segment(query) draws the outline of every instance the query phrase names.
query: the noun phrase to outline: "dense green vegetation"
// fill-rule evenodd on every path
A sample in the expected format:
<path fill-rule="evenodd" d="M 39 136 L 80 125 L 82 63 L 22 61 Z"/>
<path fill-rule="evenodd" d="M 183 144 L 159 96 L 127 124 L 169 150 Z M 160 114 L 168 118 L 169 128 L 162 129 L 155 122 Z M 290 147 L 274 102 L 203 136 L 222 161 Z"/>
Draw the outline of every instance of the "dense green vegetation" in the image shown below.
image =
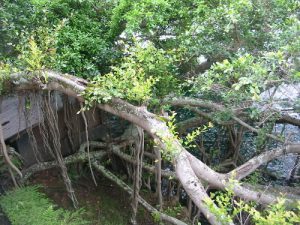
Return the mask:
<path fill-rule="evenodd" d="M 39 69 L 39 67 L 55 68 L 65 72 L 71 73 L 84 77 L 97 75 L 100 71 L 105 71 L 115 57 L 111 42 L 107 40 L 108 21 L 110 14 L 110 10 L 104 10 L 102 7 L 108 8 L 112 3 L 104 2 L 96 5 L 96 1 L 22 1 L 4 1 L 1 4 L 1 18 L 2 24 L 1 37 L 2 41 L 0 46 L 1 52 L 1 58 L 5 57 L 16 56 L 21 52 L 27 63 L 22 66 L 34 69 Z M 34 65 L 26 58 L 35 57 L 30 54 L 36 50 L 40 62 Z"/>
<path fill-rule="evenodd" d="M 251 156 L 267 152 L 275 142 L 281 147 L 292 143 L 284 138 L 284 129 L 272 135 L 277 121 L 299 125 L 299 121 L 286 122 L 283 118 L 285 114 L 276 108 L 278 99 L 262 98 L 262 93 L 271 90 L 275 92 L 281 84 L 293 85 L 300 82 L 300 41 L 299 37 L 300 23 L 299 17 L 300 3 L 296 0 L 185 0 L 102 0 L 3 0 L 0 5 L 0 92 L 4 93 L 9 87 L 10 74 L 17 72 L 26 72 L 28 78 L 41 85 L 48 84 L 48 78 L 42 71 L 49 69 L 73 75 L 88 80 L 84 92 L 79 94 L 84 97 L 85 110 L 92 108 L 97 103 L 112 103 L 112 99 L 121 99 L 134 105 L 145 107 L 168 126 L 171 135 L 165 135 L 165 130 L 154 132 L 153 136 L 161 139 L 165 146 L 163 153 L 164 160 L 172 163 L 182 150 L 175 147 L 178 143 L 196 155 L 211 168 L 215 168 L 224 174 L 241 165 L 249 159 L 241 154 L 240 149 L 245 137 L 244 133 L 246 129 L 254 133 L 253 141 L 254 151 Z M 61 218 L 62 224 L 79 224 L 84 221 L 77 221 L 82 212 L 73 214 L 65 211 L 54 210 L 50 203 L 31 186 L 1 197 L 1 205 L 14 224 L 37 224 L 45 217 L 44 225 L 48 223 L 46 218 Z M 238 221 L 238 216 L 250 215 L 254 224 L 291 224 L 299 222 L 299 217 L 293 211 L 298 212 L 295 206 L 288 212 L 282 199 L 268 211 L 261 210 L 258 206 L 235 200 L 235 193 L 215 195 L 220 197 L 208 202 L 206 207 L 221 220 L 228 214 L 227 224 Z M 225 131 L 228 148 L 225 153 L 218 149 L 205 149 L 205 141 L 211 137 L 204 136 L 213 129 L 218 133 Z M 202 122 L 188 125 L 183 132 L 179 132 L 181 121 L 203 118 Z M 284 102 L 295 111 L 299 108 L 300 100 Z M 10 205 L 9 202 L 18 197 L 22 198 L 19 205 Z M 26 216 L 34 211 L 42 213 L 32 218 Z M 16 213 L 20 208 L 31 212 Z M 253 185 L 266 183 L 256 180 Z M 174 115 L 165 117 L 165 112 Z M 30 221 L 25 223 L 24 216 Z M 237 208 L 231 208 L 233 202 Z M 34 203 L 29 199 L 35 199 Z"/>
<path fill-rule="evenodd" d="M 42 224 L 49 225 L 76 225 L 91 224 L 84 219 L 84 211 L 82 210 L 75 211 L 73 212 L 57 208 L 46 196 L 39 191 L 39 187 L 35 186 L 28 186 L 23 188 L 8 192 L 3 196 L 0 197 L 0 205 L 3 210 L 7 215 L 11 221 L 12 225 L 38 225 Z"/>
<path fill-rule="evenodd" d="M 221 221 L 225 224 L 232 222 L 239 217 L 239 223 L 243 223 L 242 213 L 248 213 L 253 219 L 253 223 L 257 225 L 291 225 L 299 223 L 300 219 L 300 202 L 298 202 L 298 206 L 294 206 L 294 211 L 287 208 L 285 202 L 284 198 L 279 198 L 277 203 L 270 205 L 267 207 L 262 209 L 258 209 L 256 202 L 246 202 L 240 199 L 234 199 L 234 194 L 232 190 L 228 189 L 224 192 L 216 192 L 211 194 L 212 200 L 208 199 L 206 203 L 211 210 L 218 216 Z M 219 206 L 219 210 L 215 210 L 213 206 L 213 200 Z M 227 218 L 222 218 L 223 214 L 227 214 Z"/>
<path fill-rule="evenodd" d="M 287 82 L 299 79 L 299 64 L 297 57 L 299 50 L 299 41 L 297 32 L 299 25 L 296 13 L 299 7 L 298 1 L 270 1 L 264 3 L 259 1 L 216 1 L 208 3 L 204 1 L 189 1 L 182 3 L 175 1 L 140 1 L 136 3 L 125 0 L 119 1 L 105 1 L 101 3 L 97 1 L 23 1 L 14 2 L 4 1 L 2 8 L 1 57 L 3 61 L 14 66 L 19 65 L 18 69 L 36 70 L 46 68 L 50 68 L 91 79 L 97 75 L 109 72 L 105 77 L 96 78 L 94 87 L 101 86 L 101 90 L 90 92 L 97 94 L 91 100 L 99 98 L 106 100 L 113 96 L 133 101 L 152 101 L 172 93 L 191 96 L 201 95 L 202 99 L 214 100 L 232 106 L 248 100 L 259 100 L 259 95 L 272 81 Z M 199 57 L 207 61 L 199 66 Z M 212 63 L 217 63 L 209 70 L 205 71 Z M 125 89 L 131 89 L 130 93 L 126 93 Z M 122 33 L 124 40 L 118 37 Z M 129 82 L 130 78 L 136 81 Z"/>
<path fill-rule="evenodd" d="M 52 1 L 43 0 L 37 1 L 5 1 L 1 4 L 1 59 L 16 64 L 21 64 L 19 68 L 30 69 L 52 68 L 87 78 L 110 71 L 110 66 L 115 65 L 121 68 L 131 52 L 138 59 L 137 63 L 141 63 L 149 69 L 143 72 L 148 76 L 157 76 L 164 84 L 175 83 L 168 81 L 175 79 L 183 79 L 186 83 L 186 77 L 198 77 L 202 88 L 195 86 L 197 92 L 212 84 L 219 84 L 226 87 L 250 91 L 255 93 L 262 88 L 255 84 L 249 88 L 249 82 L 260 76 L 259 84 L 267 80 L 289 75 L 299 77 L 295 63 L 296 57 L 299 51 L 299 41 L 297 33 L 299 22 L 296 14 L 299 7 L 298 1 L 268 1 L 264 2 L 243 0 L 239 1 L 214 1 L 210 2 L 189 0 L 183 3 L 173 0 L 142 1 L 134 2 L 125 0 L 115 1 L 64 1 L 60 0 Z M 215 62 L 220 62 L 205 76 L 197 76 L 203 70 L 196 59 L 201 55 L 205 57 L 210 65 Z M 145 42 L 150 43 L 148 50 L 140 53 L 143 49 L 138 42 L 146 46 Z M 225 76 L 220 79 L 217 75 L 225 71 Z M 168 94 L 159 89 L 157 95 Z M 152 57 L 148 57 L 152 50 L 157 51 Z M 118 38 L 121 33 L 125 37 Z M 173 85 L 170 90 L 175 90 Z M 119 60 L 124 56 L 125 60 Z"/>

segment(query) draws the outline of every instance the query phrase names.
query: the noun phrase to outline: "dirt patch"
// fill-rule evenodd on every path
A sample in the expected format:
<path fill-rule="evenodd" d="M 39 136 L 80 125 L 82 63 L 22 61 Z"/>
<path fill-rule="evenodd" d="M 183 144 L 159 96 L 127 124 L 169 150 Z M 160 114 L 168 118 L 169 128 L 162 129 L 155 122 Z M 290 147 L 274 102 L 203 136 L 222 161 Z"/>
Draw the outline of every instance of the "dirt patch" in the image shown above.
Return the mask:
<path fill-rule="evenodd" d="M 74 180 L 73 181 L 74 189 L 79 202 L 80 207 L 83 207 L 86 211 L 88 220 L 91 221 L 91 225 L 125 225 L 129 224 L 131 212 L 130 200 L 130 196 L 117 186 L 105 178 L 98 174 L 97 175 L 97 179 L 98 187 L 95 186 L 90 176 L 82 176 Z M 62 180 L 59 174 L 59 170 L 52 169 L 50 170 L 46 170 L 36 174 L 31 179 L 31 183 L 41 185 L 43 190 L 49 198 L 53 200 L 55 204 L 66 209 L 72 209 L 72 203 L 69 199 Z M 155 225 L 150 214 L 141 207 L 138 213 L 138 220 L 139 224 L 148 225 Z"/>

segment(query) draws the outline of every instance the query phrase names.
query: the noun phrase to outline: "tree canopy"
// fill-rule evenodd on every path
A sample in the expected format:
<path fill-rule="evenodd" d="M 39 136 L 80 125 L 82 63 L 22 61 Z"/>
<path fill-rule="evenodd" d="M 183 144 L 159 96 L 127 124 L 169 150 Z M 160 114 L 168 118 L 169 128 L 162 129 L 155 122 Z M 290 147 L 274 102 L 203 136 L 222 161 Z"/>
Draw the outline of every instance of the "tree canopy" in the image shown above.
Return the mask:
<path fill-rule="evenodd" d="M 276 98 L 276 92 L 284 85 L 298 89 L 300 77 L 299 1 L 295 0 L 187 0 L 183 1 L 175 0 L 107 0 L 103 1 L 91 0 L 3 0 L 0 4 L 0 91 L 2 95 L 16 91 L 18 86 L 22 84 L 41 89 L 58 90 L 77 97 L 79 101 L 84 102 L 83 110 L 87 110 L 95 106 L 129 121 L 147 131 L 162 151 L 163 158 L 174 165 L 177 177 L 192 200 L 211 224 L 233 224 L 236 220 L 236 216 L 228 216 L 231 212 L 224 210 L 230 203 L 223 199 L 212 202 L 206 202 L 210 198 L 203 186 L 207 183 L 214 188 L 226 190 L 233 196 L 263 204 L 269 204 L 277 201 L 276 197 L 245 187 L 238 182 L 254 172 L 262 165 L 283 154 L 300 152 L 299 143 L 275 130 L 276 123 L 284 123 L 300 127 L 300 119 L 292 116 L 282 110 L 284 104 L 293 112 L 299 112 L 300 104 L 299 95 L 295 98 Z M 201 141 L 210 139 L 204 135 L 211 129 L 226 130 L 229 146 L 224 153 L 213 153 L 201 146 Z M 240 150 L 245 138 L 245 131 L 252 133 L 254 150 L 250 159 L 243 156 Z M 258 224 L 266 224 L 260 216 L 258 211 L 251 211 L 246 203 L 239 203 L 240 208 L 249 213 Z M 298 219 L 292 213 L 283 220 L 290 224 Z M 280 147 L 275 149 L 274 142 Z M 293 205 L 290 198 L 288 204 Z"/>

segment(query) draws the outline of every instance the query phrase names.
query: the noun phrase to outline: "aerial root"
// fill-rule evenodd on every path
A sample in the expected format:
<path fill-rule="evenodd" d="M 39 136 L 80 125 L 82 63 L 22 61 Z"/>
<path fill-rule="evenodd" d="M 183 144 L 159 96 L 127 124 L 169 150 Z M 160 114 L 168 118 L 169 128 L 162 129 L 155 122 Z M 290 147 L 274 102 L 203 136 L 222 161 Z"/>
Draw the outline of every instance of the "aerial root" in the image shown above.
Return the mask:
<path fill-rule="evenodd" d="M 50 161 L 48 162 L 44 162 L 32 165 L 32 166 L 22 171 L 24 175 L 22 179 L 21 178 L 21 183 L 23 184 L 34 174 L 41 171 L 53 168 L 58 167 L 60 166 L 58 162 L 56 161 Z M 88 161 L 88 157 L 90 157 L 92 159 L 99 159 L 103 158 L 106 154 L 106 152 L 102 151 L 99 151 L 95 152 L 91 152 L 88 156 L 88 153 L 84 152 L 79 152 L 72 155 L 68 156 L 64 158 L 64 162 L 66 165 L 80 162 L 84 162 Z"/>
<path fill-rule="evenodd" d="M 22 177 L 23 176 L 21 172 L 13 163 L 10 158 L 8 154 L 6 145 L 4 140 L 2 124 L 0 122 L 0 141 L 1 143 L 0 148 L 4 158 L 5 162 L 7 165 L 9 169 L 10 173 L 12 177 L 13 182 L 15 179 L 14 175 L 12 171 L 14 171 Z"/>
<path fill-rule="evenodd" d="M 173 217 L 167 215 L 161 212 L 160 212 L 149 204 L 149 203 L 140 196 L 138 196 L 138 200 L 141 205 L 148 211 L 153 215 L 159 215 L 160 219 L 166 222 L 168 222 L 175 225 L 187 225 L 186 223 Z M 97 171 L 101 173 L 107 178 L 112 181 L 124 190 L 131 195 L 132 195 L 133 191 L 126 183 L 119 179 L 119 178 L 109 171 L 97 161 L 93 161 L 92 164 Z"/>

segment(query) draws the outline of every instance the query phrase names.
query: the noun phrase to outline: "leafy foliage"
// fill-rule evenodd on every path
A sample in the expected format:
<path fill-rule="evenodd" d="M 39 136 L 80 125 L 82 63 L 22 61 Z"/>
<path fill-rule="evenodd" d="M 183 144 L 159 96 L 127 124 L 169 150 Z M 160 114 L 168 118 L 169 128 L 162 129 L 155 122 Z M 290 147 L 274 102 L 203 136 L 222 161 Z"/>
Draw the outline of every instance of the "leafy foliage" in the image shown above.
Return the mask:
<path fill-rule="evenodd" d="M 150 42 L 144 47 L 138 43 L 134 46 L 129 48 L 126 53 L 127 55 L 118 67 L 112 67 L 112 72 L 100 77 L 99 76 L 94 79 L 83 95 L 85 97 L 87 106 L 91 106 L 95 102 L 101 103 L 110 101 L 114 97 L 128 100 L 140 104 L 147 102 L 152 98 L 157 98 L 165 95 L 174 90 L 177 84 L 177 81 L 170 71 L 171 63 L 173 59 L 168 57 L 168 56 L 162 49 L 156 49 Z"/>
<path fill-rule="evenodd" d="M 265 211 L 261 212 L 260 212 L 254 208 L 249 208 L 249 206 L 245 204 L 244 208 L 245 208 L 253 218 L 255 224 L 260 225 L 268 225 L 266 224 L 275 225 L 289 225 L 296 224 L 300 222 L 299 209 L 300 211 L 300 203 L 298 203 L 298 209 L 295 209 L 296 213 L 292 211 L 286 209 L 285 203 L 286 204 L 284 199 L 278 199 L 278 203 L 269 206 Z"/>
<path fill-rule="evenodd" d="M 169 215 L 173 217 L 175 217 L 179 215 L 180 215 L 181 212 L 183 208 L 180 204 L 178 204 L 172 207 L 168 207 L 163 211 L 168 215 Z"/>
<path fill-rule="evenodd" d="M 92 106 L 93 102 L 98 102 L 98 103 L 110 101 L 113 97 L 124 99 L 135 102 L 140 103 L 147 101 L 151 96 L 151 92 L 152 88 L 156 81 L 152 76 L 147 77 L 144 69 L 140 67 L 139 63 L 134 60 L 133 56 L 129 56 L 124 59 L 122 64 L 118 67 L 113 67 L 112 72 L 100 77 L 96 77 L 92 82 L 92 84 L 88 87 L 83 95 L 85 96 L 87 106 Z"/>
<path fill-rule="evenodd" d="M 112 16 L 112 20 L 111 27 L 112 33 L 122 26 L 123 29 L 117 33 L 120 34 L 123 30 L 128 35 L 134 35 L 135 32 L 140 32 L 144 35 L 149 37 L 153 40 L 158 40 L 159 38 L 158 34 L 164 34 L 164 31 L 171 27 L 170 31 L 171 30 L 182 31 L 189 23 L 192 15 L 191 10 L 193 6 L 194 1 L 184 1 L 184 2 L 173 0 L 157 0 L 153 1 L 147 0 L 143 0 L 134 2 L 129 0 L 119 0 L 117 5 L 113 11 Z"/>
<path fill-rule="evenodd" d="M 80 210 L 72 212 L 58 209 L 50 202 L 46 196 L 38 191 L 39 187 L 35 186 L 30 186 L 8 192 L 6 195 L 0 197 L 0 205 L 3 210 L 7 215 L 9 219 L 13 225 L 38 225 L 42 224 L 47 225 L 77 225 L 90 224 L 84 220 L 84 211 Z"/>
<path fill-rule="evenodd" d="M 287 204 L 283 198 L 280 199 L 275 203 L 269 206 L 265 210 L 258 209 L 256 203 L 252 202 L 245 202 L 240 199 L 235 199 L 233 189 L 234 180 L 231 180 L 232 184 L 229 188 L 226 189 L 226 192 L 217 192 L 211 193 L 211 198 L 214 200 L 207 199 L 206 203 L 209 208 L 217 217 L 219 221 L 223 224 L 227 224 L 230 222 L 237 221 L 238 224 L 243 224 L 244 222 L 243 214 L 246 213 L 250 216 L 253 222 L 258 225 L 278 225 L 282 224 L 285 225 L 289 225 L 296 224 L 300 222 L 299 211 L 300 213 L 300 201 L 297 202 L 298 206 L 293 208 L 291 211 L 286 208 L 286 204 Z M 214 203 L 217 204 L 218 208 L 214 207 Z M 226 218 L 223 216 L 226 215 Z"/>
<path fill-rule="evenodd" d="M 277 88 L 282 83 L 298 82 L 300 78 L 299 67 L 300 42 L 299 37 L 299 0 L 215 0 L 211 1 L 197 0 L 141 0 L 137 1 L 123 0 L 108 0 L 104 1 L 88 0 L 18 0 L 5 0 L 0 3 L 1 38 L 0 49 L 0 92 L 3 92 L 8 77 L 15 67 L 23 71 L 40 71 L 46 68 L 53 69 L 90 79 L 91 83 L 83 94 L 87 109 L 95 103 L 108 103 L 114 98 L 121 98 L 137 105 L 147 105 L 150 110 L 156 111 L 161 99 L 169 95 L 190 96 L 222 104 L 225 109 L 221 111 L 210 113 L 208 108 L 203 110 L 213 121 L 218 123 L 231 121 L 235 109 L 239 109 L 244 117 L 252 121 L 259 121 L 263 115 L 265 120 L 258 125 L 257 148 L 262 151 L 268 140 L 265 135 L 271 132 L 277 116 L 264 115 L 260 109 L 266 102 L 260 95 L 271 87 Z M 228 196 L 219 193 L 213 196 L 220 207 L 220 212 L 208 203 L 215 215 L 233 214 L 227 218 L 219 218 L 227 222 L 233 220 L 237 213 L 243 211 L 251 214 L 255 223 L 264 225 L 267 220 L 273 221 L 271 216 L 284 223 L 293 222 L 294 213 L 285 213 L 280 201 L 271 213 L 277 210 L 280 218 L 264 212 L 260 213 L 253 207 L 235 200 L 231 192 Z M 167 124 L 173 135 L 164 140 L 167 149 L 164 153 L 165 159 L 172 160 L 178 152 L 174 152 L 173 141 L 178 141 L 187 148 L 193 149 L 193 141 L 211 126 L 206 126 L 196 129 L 182 139 L 176 131 L 174 115 Z M 163 136 L 162 131 L 158 131 L 156 135 Z M 230 205 L 235 205 L 238 209 L 233 209 Z M 216 151 L 210 151 L 211 156 Z M 299 108 L 297 101 L 294 105 Z M 47 82 L 46 76 L 43 81 Z"/>
<path fill-rule="evenodd" d="M 197 77 L 194 87 L 195 92 L 201 91 L 204 95 L 214 94 L 218 96 L 219 101 L 221 101 L 231 105 L 238 104 L 244 101 L 250 100 L 255 101 L 261 100 L 260 97 L 261 92 L 267 88 L 273 80 L 283 79 L 281 73 L 284 67 L 288 67 L 288 59 L 284 57 L 283 52 L 279 51 L 277 52 L 269 52 L 259 58 L 248 54 L 242 55 L 237 58 L 234 58 L 231 62 L 227 59 L 220 63 L 214 64 L 211 69 L 207 71 L 203 74 Z"/>
<path fill-rule="evenodd" d="M 165 146 L 165 148 L 163 152 L 162 152 L 164 160 L 171 161 L 177 156 L 178 152 L 174 150 L 177 149 L 174 145 L 174 142 L 178 142 L 184 146 L 185 148 L 190 149 L 194 148 L 195 146 L 193 143 L 199 135 L 205 133 L 208 129 L 213 127 L 213 124 L 210 122 L 206 125 L 199 127 L 189 133 L 183 138 L 179 137 L 179 135 L 176 129 L 176 114 L 174 111 L 170 117 L 169 115 L 169 119 L 166 123 L 172 136 L 168 137 L 163 136 L 164 130 L 158 130 L 156 134 L 162 138 L 164 142 Z"/>
<path fill-rule="evenodd" d="M 112 51 L 110 42 L 106 40 L 106 33 L 108 30 L 108 23 L 105 23 L 110 16 L 110 12 L 112 8 L 112 3 L 108 2 L 88 1 L 59 0 L 51 1 L 34 0 L 30 1 L 21 0 L 17 2 L 9 0 L 5 0 L 2 4 L 0 10 L 0 18 L 2 22 L 2 28 L 0 35 L 2 41 L 0 44 L 1 53 L 0 58 L 11 58 L 15 60 L 15 56 L 21 53 L 21 60 L 32 63 L 28 57 L 29 50 L 39 49 L 40 53 L 34 52 L 46 56 L 41 58 L 41 63 L 50 54 L 53 60 L 52 61 L 39 66 L 44 67 L 58 69 L 64 72 L 72 73 L 82 77 L 94 76 L 107 69 L 107 66 L 115 55 L 116 50 Z M 36 42 L 36 46 L 32 45 Z"/>
<path fill-rule="evenodd" d="M 9 64 L 5 63 L 0 61 L 0 94 L 4 93 L 7 86 L 6 84 L 9 79 L 9 77 L 10 73 L 15 72 L 11 67 Z"/>

